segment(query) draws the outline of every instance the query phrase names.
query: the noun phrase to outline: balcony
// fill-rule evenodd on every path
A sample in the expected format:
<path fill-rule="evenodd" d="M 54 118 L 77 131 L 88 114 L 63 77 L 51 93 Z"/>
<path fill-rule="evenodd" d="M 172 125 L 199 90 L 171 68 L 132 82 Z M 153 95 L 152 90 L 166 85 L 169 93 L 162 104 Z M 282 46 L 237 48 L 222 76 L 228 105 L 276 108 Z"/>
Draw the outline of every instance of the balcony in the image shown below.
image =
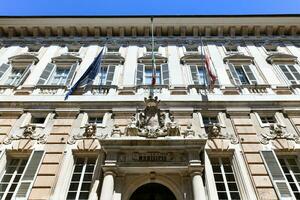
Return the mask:
<path fill-rule="evenodd" d="M 153 93 L 155 94 L 159 94 L 163 92 L 163 90 L 166 90 L 170 87 L 167 85 L 139 85 L 135 87 L 135 88 L 136 93 L 141 93 L 146 92 L 146 93 L 150 92 L 151 89 L 153 89 Z"/>
<path fill-rule="evenodd" d="M 38 85 L 34 87 L 34 90 L 32 94 L 35 95 L 63 95 L 67 88 L 65 85 Z"/>

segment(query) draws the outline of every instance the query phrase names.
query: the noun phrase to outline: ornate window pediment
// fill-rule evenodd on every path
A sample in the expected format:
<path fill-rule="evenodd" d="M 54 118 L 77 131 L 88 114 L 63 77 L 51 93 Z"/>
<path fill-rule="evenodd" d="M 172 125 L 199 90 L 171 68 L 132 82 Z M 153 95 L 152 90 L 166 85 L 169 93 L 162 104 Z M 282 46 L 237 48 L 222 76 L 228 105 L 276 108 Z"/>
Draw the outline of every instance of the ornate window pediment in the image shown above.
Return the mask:
<path fill-rule="evenodd" d="M 14 65 L 14 64 L 18 65 L 23 64 L 33 64 L 31 63 L 35 64 L 39 62 L 39 58 L 33 55 L 29 54 L 28 54 L 24 53 L 26 54 L 22 54 L 14 56 L 13 56 L 8 59 L 10 63 Z"/>
<path fill-rule="evenodd" d="M 141 57 L 138 58 L 138 63 L 151 63 L 152 61 L 152 54 L 151 52 L 149 53 L 150 52 L 146 53 Z M 167 58 L 163 56 L 159 53 L 154 53 L 154 56 L 156 63 L 163 64 L 161 63 L 166 63 L 168 62 L 168 58 Z"/>
<path fill-rule="evenodd" d="M 254 57 L 245 55 L 243 54 L 233 54 L 235 55 L 231 55 L 224 58 L 223 61 L 226 63 L 246 63 L 250 64 L 253 63 L 254 59 Z"/>
<path fill-rule="evenodd" d="M 119 64 L 123 65 L 125 61 L 125 58 L 121 56 L 121 54 L 117 52 L 108 52 L 104 54 L 102 59 L 103 59 L 102 63 L 105 64 Z"/>
<path fill-rule="evenodd" d="M 297 61 L 297 57 L 289 54 L 280 53 L 276 53 L 271 55 L 266 58 L 266 61 L 271 64 L 278 63 L 296 63 Z"/>
<path fill-rule="evenodd" d="M 185 55 L 180 58 L 180 60 L 181 64 L 185 64 L 204 63 L 204 55 L 200 55 L 200 53 L 198 52 L 186 52 L 183 54 Z"/>
<path fill-rule="evenodd" d="M 79 63 L 83 60 L 81 58 L 70 54 L 62 54 L 62 55 L 55 57 L 52 58 L 52 62 L 55 63 Z"/>

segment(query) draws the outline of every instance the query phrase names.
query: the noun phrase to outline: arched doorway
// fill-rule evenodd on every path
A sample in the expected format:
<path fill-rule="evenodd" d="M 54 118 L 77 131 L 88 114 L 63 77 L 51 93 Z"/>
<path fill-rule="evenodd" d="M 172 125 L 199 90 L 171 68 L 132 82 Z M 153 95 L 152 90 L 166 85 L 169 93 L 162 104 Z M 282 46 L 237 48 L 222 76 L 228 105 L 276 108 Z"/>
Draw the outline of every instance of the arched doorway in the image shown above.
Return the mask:
<path fill-rule="evenodd" d="M 176 200 L 176 198 L 172 191 L 164 185 L 156 183 L 150 183 L 143 185 L 135 190 L 135 192 L 131 195 L 130 200 Z"/>

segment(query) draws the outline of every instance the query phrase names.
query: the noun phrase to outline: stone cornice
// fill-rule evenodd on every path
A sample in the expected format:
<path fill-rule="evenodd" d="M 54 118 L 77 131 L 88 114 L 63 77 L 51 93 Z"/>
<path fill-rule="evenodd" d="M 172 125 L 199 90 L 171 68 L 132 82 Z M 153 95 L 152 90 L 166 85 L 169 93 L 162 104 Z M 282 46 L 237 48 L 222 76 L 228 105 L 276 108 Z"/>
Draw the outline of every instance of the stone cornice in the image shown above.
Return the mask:
<path fill-rule="evenodd" d="M 74 37 L 78 36 L 82 37 L 93 36 L 97 37 L 100 36 L 134 36 L 150 36 L 150 17 L 119 17 L 117 20 L 113 17 L 77 17 L 76 20 L 72 17 L 40 17 L 26 18 L 2 17 L 0 20 L 0 35 L 6 37 L 45 37 L 56 36 L 60 37 L 67 36 Z M 157 36 L 219 36 L 258 36 L 265 35 L 269 36 L 276 35 L 282 36 L 287 35 L 295 36 L 299 34 L 300 16 L 251 16 L 222 17 L 221 21 L 219 17 L 199 17 L 175 17 L 158 17 L 154 18 L 155 34 Z"/>

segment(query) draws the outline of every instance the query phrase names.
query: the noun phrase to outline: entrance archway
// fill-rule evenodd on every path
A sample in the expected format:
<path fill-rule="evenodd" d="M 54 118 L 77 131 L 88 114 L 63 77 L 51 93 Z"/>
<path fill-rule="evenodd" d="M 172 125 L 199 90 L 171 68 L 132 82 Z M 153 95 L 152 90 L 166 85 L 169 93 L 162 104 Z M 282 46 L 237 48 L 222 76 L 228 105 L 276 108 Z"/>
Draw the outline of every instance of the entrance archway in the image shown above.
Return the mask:
<path fill-rule="evenodd" d="M 143 185 L 136 189 L 134 193 L 131 195 L 130 200 L 176 200 L 176 198 L 172 191 L 170 189 L 163 185 L 158 183 L 150 183 Z"/>

